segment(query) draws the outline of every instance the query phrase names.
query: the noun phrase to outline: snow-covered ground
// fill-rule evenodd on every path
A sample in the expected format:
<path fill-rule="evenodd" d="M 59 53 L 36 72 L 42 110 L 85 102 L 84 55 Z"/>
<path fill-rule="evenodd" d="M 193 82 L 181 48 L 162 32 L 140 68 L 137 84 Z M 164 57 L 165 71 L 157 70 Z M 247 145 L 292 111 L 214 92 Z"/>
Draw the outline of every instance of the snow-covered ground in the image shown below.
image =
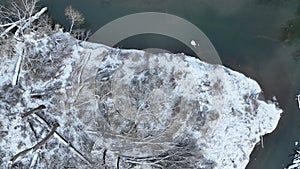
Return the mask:
<path fill-rule="evenodd" d="M 195 58 L 179 54 L 152 54 L 136 50 L 123 50 L 111 48 L 104 45 L 78 41 L 70 37 L 67 33 L 58 32 L 50 36 L 26 35 L 24 42 L 15 43 L 15 54 L 0 56 L 0 122 L 0 167 L 49 168 L 77 167 L 82 168 L 100 167 L 117 168 L 217 168 L 223 169 L 243 168 L 247 165 L 251 152 L 262 136 L 273 131 L 277 125 L 282 111 L 275 102 L 259 100 L 259 96 L 262 91 L 255 81 L 237 72 L 223 66 L 207 64 Z M 60 124 L 51 138 L 37 148 L 40 142 L 54 129 L 55 124 Z M 20 54 L 22 58 L 21 69 L 19 72 L 15 70 Z M 16 86 L 11 86 L 18 72 L 18 82 Z M 26 149 L 31 150 L 24 153 Z"/>

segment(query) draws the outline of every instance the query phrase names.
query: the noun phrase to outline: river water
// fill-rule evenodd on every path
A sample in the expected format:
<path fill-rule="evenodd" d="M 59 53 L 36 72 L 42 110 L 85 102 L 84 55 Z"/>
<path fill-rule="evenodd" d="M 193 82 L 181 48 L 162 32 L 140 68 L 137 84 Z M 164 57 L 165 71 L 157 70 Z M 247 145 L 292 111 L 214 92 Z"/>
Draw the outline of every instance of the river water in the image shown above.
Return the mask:
<path fill-rule="evenodd" d="M 285 43 L 280 40 L 281 31 L 287 20 L 294 18 L 296 10 L 297 0 L 199 0 L 42 0 L 40 5 L 49 7 L 49 12 L 54 21 L 68 27 L 69 25 L 64 16 L 64 10 L 67 5 L 71 5 L 80 11 L 86 17 L 86 22 L 82 27 L 95 31 L 107 23 L 122 16 L 139 12 L 163 12 L 176 15 L 185 19 L 194 24 L 206 34 L 217 50 L 224 65 L 245 74 L 259 82 L 266 96 L 270 98 L 275 95 L 284 112 L 276 130 L 271 134 L 264 137 L 264 149 L 259 145 L 257 145 L 251 156 L 247 169 L 275 169 L 283 168 L 291 163 L 294 145 L 294 141 L 300 141 L 300 111 L 295 100 L 295 95 L 300 92 L 300 59 L 295 56 L 295 52 L 299 49 L 299 45 L 295 43 Z M 184 52 L 188 54 L 193 55 L 192 51 L 185 45 L 171 38 L 159 35 L 147 34 L 132 37 L 122 41 L 117 46 L 123 48 L 136 48 L 140 49 L 149 48 L 162 48 L 174 52 Z"/>

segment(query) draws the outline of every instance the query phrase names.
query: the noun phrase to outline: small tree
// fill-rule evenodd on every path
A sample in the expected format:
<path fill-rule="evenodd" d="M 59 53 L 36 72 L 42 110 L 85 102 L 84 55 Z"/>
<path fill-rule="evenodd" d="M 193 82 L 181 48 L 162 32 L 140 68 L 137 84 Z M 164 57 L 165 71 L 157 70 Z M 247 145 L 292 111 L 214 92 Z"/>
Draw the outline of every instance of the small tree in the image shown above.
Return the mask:
<path fill-rule="evenodd" d="M 71 21 L 70 32 L 72 32 L 73 26 L 76 24 L 81 25 L 79 24 L 83 24 L 85 20 L 83 16 L 79 11 L 75 9 L 70 5 L 71 6 L 66 7 L 65 12 L 65 14 L 70 21 Z"/>

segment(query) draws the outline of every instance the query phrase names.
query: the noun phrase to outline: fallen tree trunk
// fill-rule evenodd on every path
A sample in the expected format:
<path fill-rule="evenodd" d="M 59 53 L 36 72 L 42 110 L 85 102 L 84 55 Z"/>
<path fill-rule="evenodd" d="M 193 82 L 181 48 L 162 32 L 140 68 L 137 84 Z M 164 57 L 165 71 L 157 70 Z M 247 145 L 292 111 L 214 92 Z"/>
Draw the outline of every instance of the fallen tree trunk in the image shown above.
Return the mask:
<path fill-rule="evenodd" d="M 3 27 L 10 26 L 4 30 L 0 35 L 0 38 L 2 38 L 6 35 L 12 30 L 16 27 L 19 27 L 15 33 L 15 37 L 17 37 L 18 36 L 20 32 L 29 27 L 32 23 L 33 22 L 39 18 L 43 14 L 47 11 L 47 7 L 44 7 L 38 12 L 34 15 L 26 19 L 24 18 L 12 23 L 9 23 L 1 25 L 0 26 Z"/>

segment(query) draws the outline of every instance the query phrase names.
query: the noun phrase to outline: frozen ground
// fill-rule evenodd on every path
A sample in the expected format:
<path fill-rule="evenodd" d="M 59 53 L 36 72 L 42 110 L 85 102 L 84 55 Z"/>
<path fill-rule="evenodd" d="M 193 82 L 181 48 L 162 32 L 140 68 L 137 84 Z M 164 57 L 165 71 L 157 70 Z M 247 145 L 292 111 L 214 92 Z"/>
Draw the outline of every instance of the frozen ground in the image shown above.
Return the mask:
<path fill-rule="evenodd" d="M 191 57 L 180 54 L 159 54 L 155 55 L 136 50 L 123 50 L 111 48 L 103 45 L 77 41 L 65 33 L 59 32 L 52 35 L 39 36 L 32 34 L 24 36 L 24 41 L 12 44 L 13 53 L 5 52 L 0 58 L 0 133 L 0 168 L 62 168 L 66 167 L 85 168 L 216 168 L 224 169 L 243 168 L 247 165 L 251 151 L 260 140 L 261 136 L 271 132 L 275 129 L 282 111 L 275 102 L 261 100 L 261 90 L 257 82 L 237 72 L 222 66 L 208 64 Z M 21 57 L 21 71 L 16 71 L 16 65 Z M 13 79 L 17 79 L 17 84 L 13 87 Z"/>

